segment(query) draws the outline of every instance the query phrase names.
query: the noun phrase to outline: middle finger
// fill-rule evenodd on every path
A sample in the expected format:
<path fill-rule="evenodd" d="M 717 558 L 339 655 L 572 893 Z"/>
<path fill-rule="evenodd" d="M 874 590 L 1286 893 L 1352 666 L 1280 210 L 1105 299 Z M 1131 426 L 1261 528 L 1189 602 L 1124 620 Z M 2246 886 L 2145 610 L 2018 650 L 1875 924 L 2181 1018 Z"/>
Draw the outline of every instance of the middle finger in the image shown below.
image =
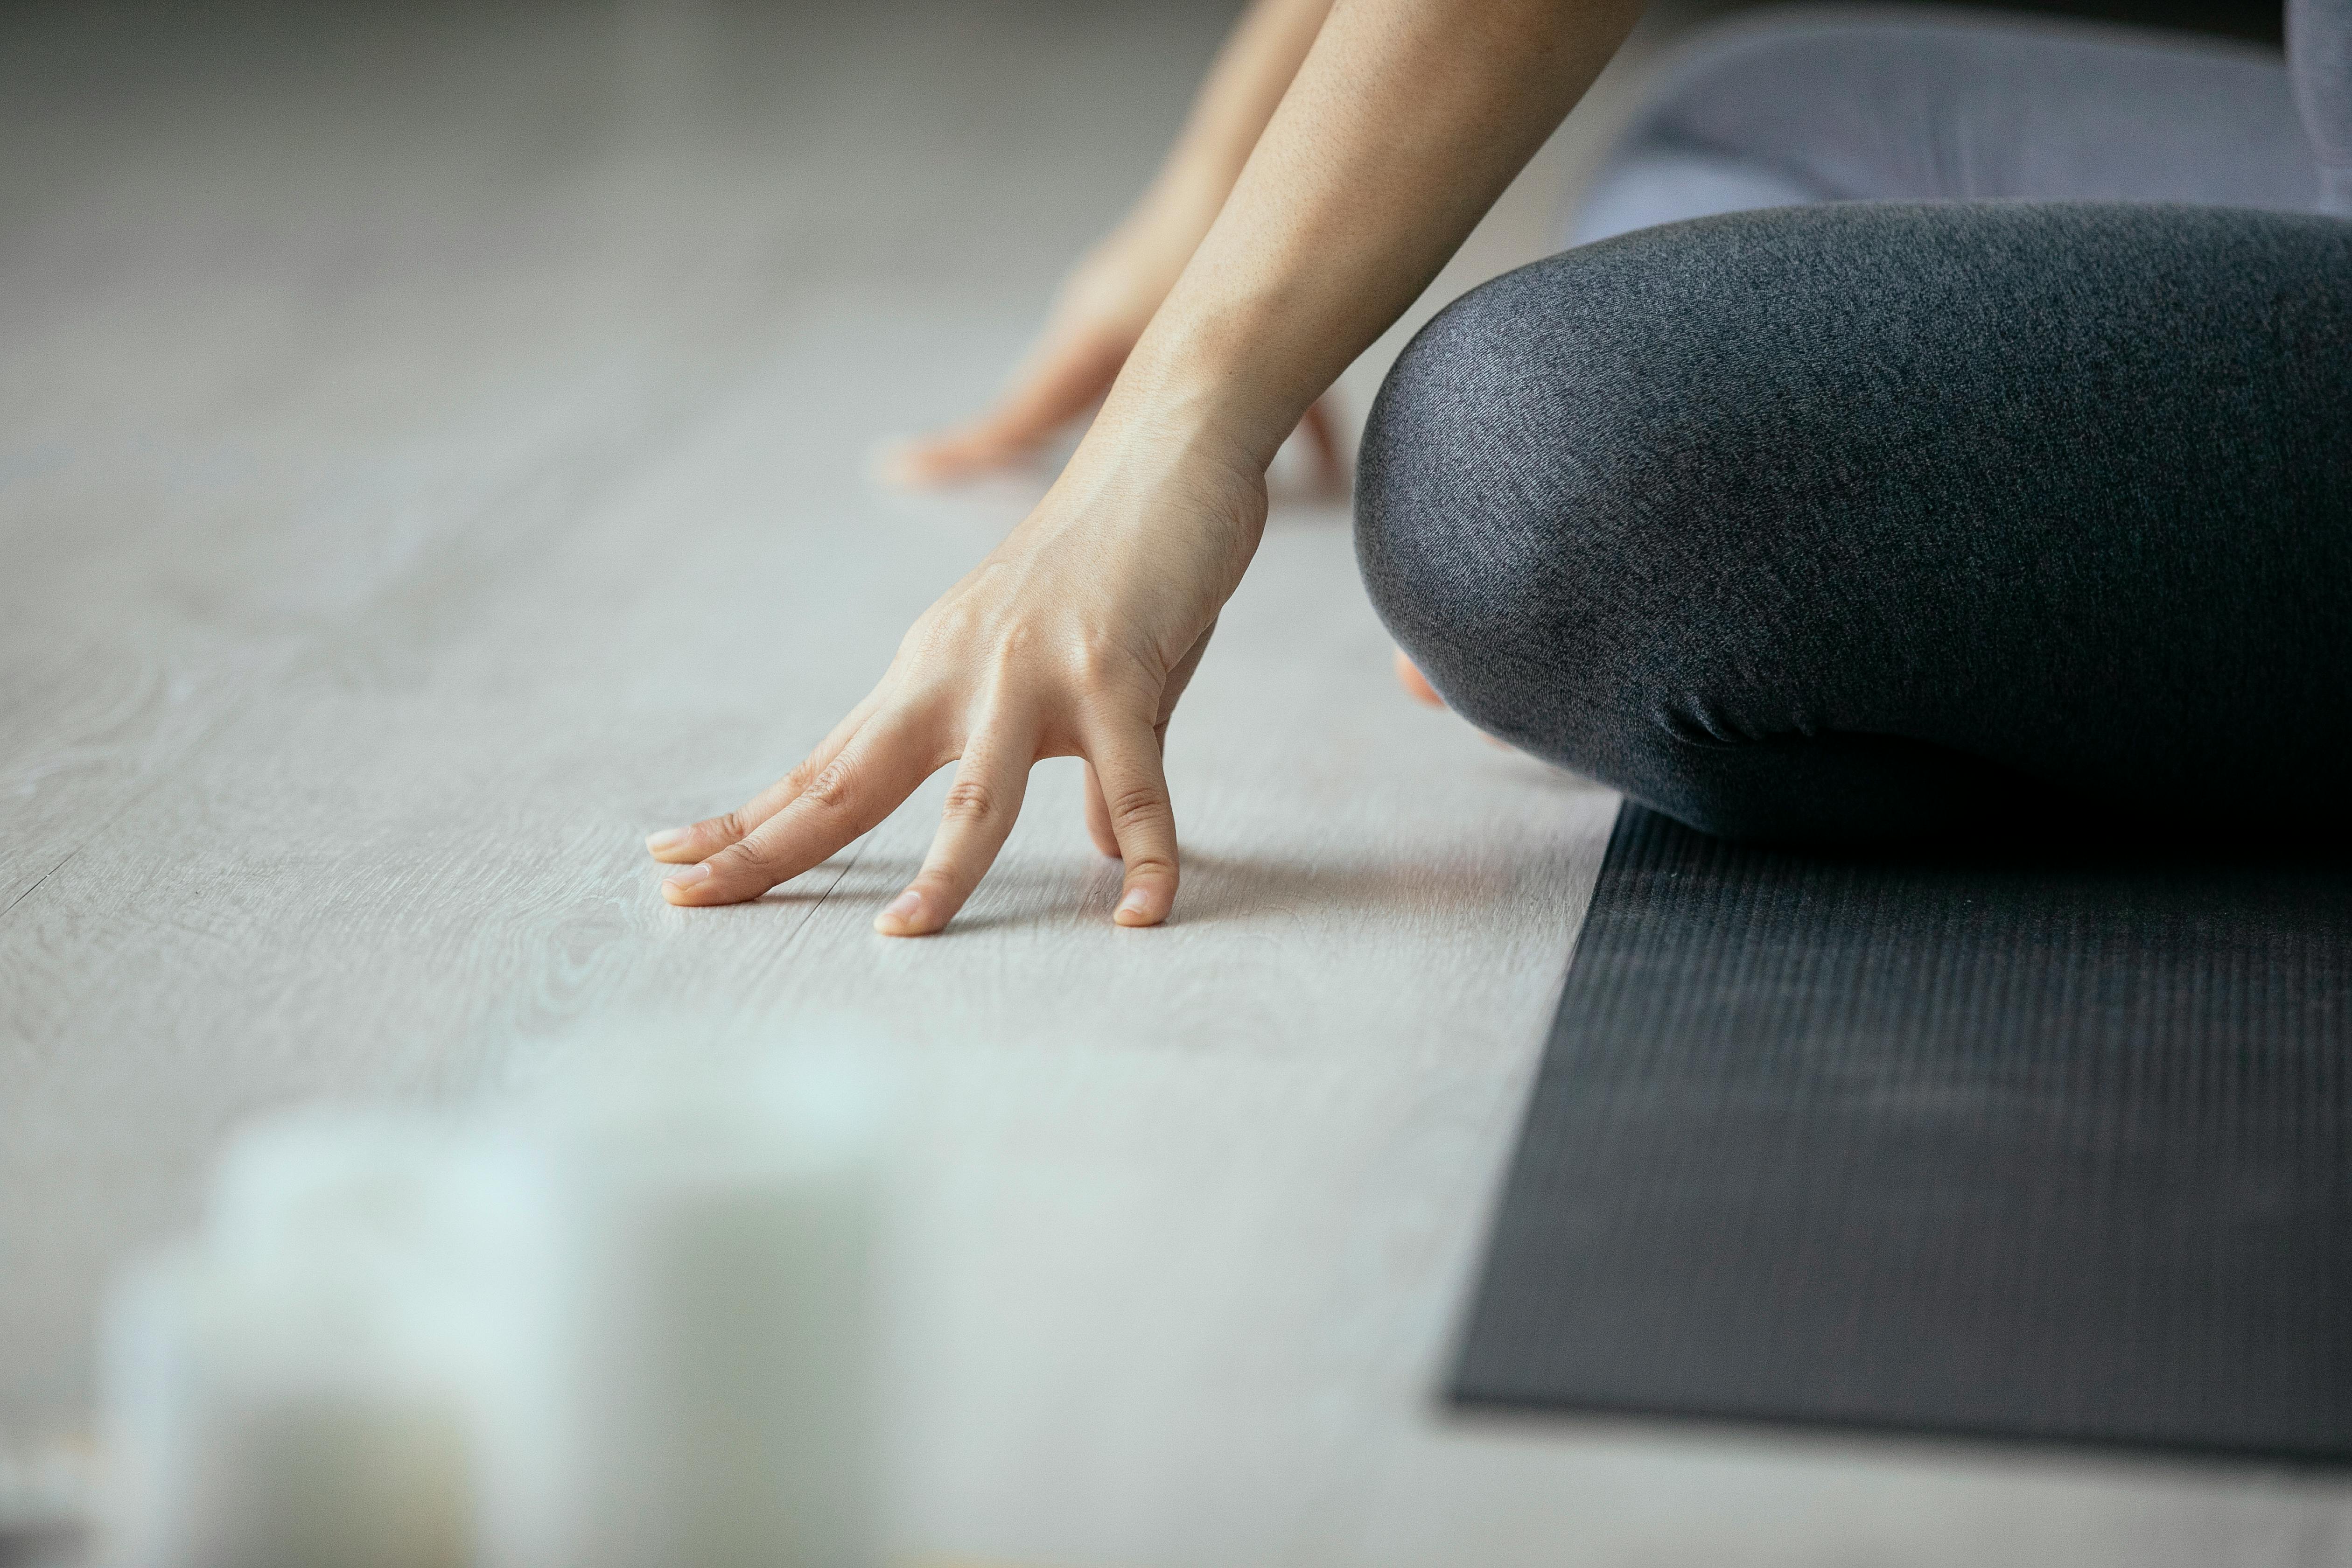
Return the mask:
<path fill-rule="evenodd" d="M 974 731 L 944 804 L 941 825 L 923 867 L 912 883 L 877 917 L 876 929 L 887 935 L 907 936 L 927 934 L 941 929 L 959 910 L 992 864 L 1019 814 L 1037 746 L 1036 730 L 1029 725 L 982 724 Z"/>

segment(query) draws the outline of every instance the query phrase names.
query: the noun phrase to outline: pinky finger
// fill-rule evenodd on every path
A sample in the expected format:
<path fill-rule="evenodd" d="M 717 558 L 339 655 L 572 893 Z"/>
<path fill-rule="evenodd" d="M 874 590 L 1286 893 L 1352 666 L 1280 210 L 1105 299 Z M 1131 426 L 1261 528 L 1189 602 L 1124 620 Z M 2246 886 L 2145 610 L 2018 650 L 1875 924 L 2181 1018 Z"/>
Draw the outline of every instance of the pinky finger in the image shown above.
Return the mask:
<path fill-rule="evenodd" d="M 1341 446 L 1337 413 L 1331 395 L 1328 393 L 1310 406 L 1298 426 L 1313 447 L 1318 486 L 1324 493 L 1334 496 L 1345 495 L 1349 484 L 1349 467 Z"/>

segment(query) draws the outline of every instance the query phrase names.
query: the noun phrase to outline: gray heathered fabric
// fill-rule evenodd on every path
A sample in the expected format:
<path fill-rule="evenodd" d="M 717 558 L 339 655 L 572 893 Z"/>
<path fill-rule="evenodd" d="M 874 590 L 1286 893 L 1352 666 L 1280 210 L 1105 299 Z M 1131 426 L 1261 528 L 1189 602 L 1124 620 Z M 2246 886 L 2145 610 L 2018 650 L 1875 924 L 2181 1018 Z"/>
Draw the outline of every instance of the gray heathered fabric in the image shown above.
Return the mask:
<path fill-rule="evenodd" d="M 2352 765 L 2352 223 L 2326 217 L 2165 205 L 1871 203 L 1748 212 L 1656 228 L 1584 247 L 1497 279 L 1449 307 L 1407 347 L 1374 407 L 1363 446 L 1357 502 L 1359 558 L 1379 611 L 1448 701 L 1481 726 L 1697 826 L 1741 837 L 1840 839 L 1937 829 L 2017 800 L 2019 774 L 2126 810 L 2194 805 L 2198 817 L 2341 823 Z"/>
<path fill-rule="evenodd" d="M 1567 237 L 1578 244 L 1657 222 L 1761 206 L 1832 200 L 2027 199 L 2164 201 L 2303 211 L 2320 210 L 2324 183 L 2313 147 L 2336 148 L 2335 163 L 2352 165 L 2352 0 L 2294 0 L 2295 81 L 2276 54 L 2252 46 L 2113 27 L 2029 21 L 1981 13 L 1809 10 L 1760 14 L 1704 34 L 1660 69 L 1610 165 L 1591 183 Z"/>

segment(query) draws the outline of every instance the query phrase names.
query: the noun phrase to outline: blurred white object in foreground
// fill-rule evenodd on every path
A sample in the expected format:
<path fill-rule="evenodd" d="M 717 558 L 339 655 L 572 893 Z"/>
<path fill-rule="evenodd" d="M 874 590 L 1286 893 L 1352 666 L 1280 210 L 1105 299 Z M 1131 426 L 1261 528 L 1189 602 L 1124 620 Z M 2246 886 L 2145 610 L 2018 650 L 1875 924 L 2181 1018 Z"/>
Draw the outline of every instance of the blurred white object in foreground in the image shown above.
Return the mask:
<path fill-rule="evenodd" d="M 264 1125 L 237 1142 L 224 1160 L 203 1237 L 134 1270 L 115 1293 L 102 1339 L 106 1434 L 111 1467 L 106 1556 L 120 1568 L 856 1568 L 879 1560 L 873 1425 L 880 1136 L 875 1099 L 842 1075 L 803 1071 L 693 1088 L 615 1089 L 593 1101 L 501 1117 L 313 1112 Z"/>
<path fill-rule="evenodd" d="M 96 1476 L 94 1455 L 83 1442 L 58 1442 L 33 1448 L 16 1447 L 0 1430 L 0 1563 L 11 1568 L 60 1568 L 85 1563 L 86 1528 L 91 1510 Z"/>
<path fill-rule="evenodd" d="M 882 1173 L 876 1107 L 860 1087 L 835 1076 L 789 1073 L 762 1083 L 652 1089 L 650 1098 L 574 1112 L 551 1143 L 556 1213 L 551 1450 L 559 1454 L 553 1553 L 530 1558 L 527 1568 L 754 1568 L 866 1564 L 879 1561 L 875 1420 L 877 1273 Z"/>
<path fill-rule="evenodd" d="M 483 1439 L 505 1363 L 492 1339 L 498 1310 L 519 1299 L 516 1239 L 529 1231 L 534 1204 L 522 1171 L 442 1124 L 418 1117 L 310 1114 L 248 1133 L 224 1160 L 205 1237 L 142 1266 L 116 1291 L 101 1337 L 104 1411 L 111 1479 L 109 1555 L 126 1568 L 291 1568 L 298 1564 L 434 1568 L 473 1562 Z"/>

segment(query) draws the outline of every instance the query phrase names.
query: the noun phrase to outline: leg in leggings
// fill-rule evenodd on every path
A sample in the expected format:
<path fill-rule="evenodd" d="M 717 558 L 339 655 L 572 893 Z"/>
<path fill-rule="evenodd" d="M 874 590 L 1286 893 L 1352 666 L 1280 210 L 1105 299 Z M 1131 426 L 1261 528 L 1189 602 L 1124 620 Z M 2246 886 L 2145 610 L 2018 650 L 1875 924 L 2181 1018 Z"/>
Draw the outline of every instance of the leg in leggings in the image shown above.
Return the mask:
<path fill-rule="evenodd" d="M 2096 799 L 2124 812 L 2336 822 L 2352 779 L 2352 224 L 2326 217 L 2179 206 L 1963 203 L 1807 206 L 1706 218 L 1589 245 L 1496 279 L 1448 308 L 1405 351 L 1373 411 L 1360 461 L 1358 544 L 1366 581 L 1390 628 L 1448 700 L 1475 723 L 1700 827 L 1740 837 L 1864 839 L 1959 826 L 2034 787 Z"/>
<path fill-rule="evenodd" d="M 2296 211 L 2320 208 L 2327 187 L 2313 142 L 2325 151 L 2332 120 L 2352 121 L 2329 79 L 2327 47 L 2336 31 L 2352 31 L 2352 0 L 2302 0 L 2307 16 L 2296 39 L 2299 85 L 2275 53 L 2235 43 L 1959 12 L 1908 17 L 1829 12 L 1765 15 L 1705 34 L 1662 64 L 1612 155 L 1586 191 L 1567 237 L 1577 244 L 1667 221 L 1736 210 L 1841 200 L 2064 199 L 2189 203 Z"/>

